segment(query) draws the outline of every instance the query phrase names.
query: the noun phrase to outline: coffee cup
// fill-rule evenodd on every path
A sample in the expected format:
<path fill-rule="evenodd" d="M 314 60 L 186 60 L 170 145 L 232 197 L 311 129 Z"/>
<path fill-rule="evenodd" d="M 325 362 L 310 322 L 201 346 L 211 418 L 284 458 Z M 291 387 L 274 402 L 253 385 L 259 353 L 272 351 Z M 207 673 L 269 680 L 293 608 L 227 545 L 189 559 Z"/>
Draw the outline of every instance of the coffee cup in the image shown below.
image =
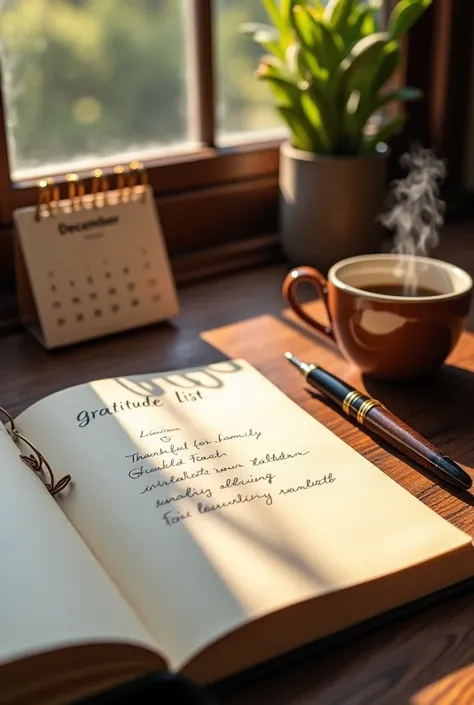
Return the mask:
<path fill-rule="evenodd" d="M 316 269 L 306 266 L 296 268 L 287 275 L 283 287 L 283 295 L 293 310 L 303 321 L 336 344 L 343 354 L 366 374 L 377 378 L 398 380 L 411 379 L 429 374 L 441 365 L 457 343 L 466 323 L 470 305 L 473 283 L 469 274 L 453 264 L 432 258 L 418 256 L 408 257 L 392 254 L 374 254 L 354 257 L 340 261 L 331 267 L 326 278 Z M 326 308 L 329 326 L 317 320 L 302 305 L 296 292 L 301 282 L 308 282 L 316 288 Z"/>

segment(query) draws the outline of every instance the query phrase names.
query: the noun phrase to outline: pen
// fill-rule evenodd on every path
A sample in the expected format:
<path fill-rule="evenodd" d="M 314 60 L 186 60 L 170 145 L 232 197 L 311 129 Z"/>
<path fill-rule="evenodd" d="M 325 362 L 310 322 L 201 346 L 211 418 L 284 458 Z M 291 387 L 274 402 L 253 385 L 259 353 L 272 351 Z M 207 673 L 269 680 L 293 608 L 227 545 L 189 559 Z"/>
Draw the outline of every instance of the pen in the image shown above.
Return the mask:
<path fill-rule="evenodd" d="M 460 489 L 469 489 L 472 485 L 472 479 L 459 465 L 442 453 L 432 444 L 388 410 L 378 401 L 361 393 L 335 376 L 316 365 L 302 362 L 288 352 L 284 355 L 300 372 L 306 379 L 309 384 L 328 397 L 340 407 L 346 415 L 355 419 L 359 425 L 363 426 L 406 455 L 420 464 L 442 480 Z"/>

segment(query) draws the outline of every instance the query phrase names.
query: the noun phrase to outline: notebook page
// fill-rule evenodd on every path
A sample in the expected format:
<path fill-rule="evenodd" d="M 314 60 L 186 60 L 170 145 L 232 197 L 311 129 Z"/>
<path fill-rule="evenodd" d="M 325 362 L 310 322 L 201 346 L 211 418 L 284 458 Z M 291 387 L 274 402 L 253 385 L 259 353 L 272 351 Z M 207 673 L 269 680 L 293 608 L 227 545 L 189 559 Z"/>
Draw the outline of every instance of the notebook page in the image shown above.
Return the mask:
<path fill-rule="evenodd" d="M 2 426 L 0 435 L 0 664 L 34 653 L 87 642 L 124 642 L 155 648 L 151 637 L 40 481 L 20 458 L 16 447 Z"/>
<path fill-rule="evenodd" d="M 155 636 L 159 637 L 172 666 L 177 668 L 217 637 L 259 617 L 299 601 L 356 584 L 414 565 L 470 543 L 470 538 L 432 512 L 311 417 L 244 361 L 236 360 L 186 372 L 104 380 L 61 392 L 40 402 L 19 417 L 18 426 L 42 443 L 58 468 L 67 468 L 75 480 L 75 490 L 61 503 L 64 510 Z M 54 443 L 58 433 L 65 444 Z"/>

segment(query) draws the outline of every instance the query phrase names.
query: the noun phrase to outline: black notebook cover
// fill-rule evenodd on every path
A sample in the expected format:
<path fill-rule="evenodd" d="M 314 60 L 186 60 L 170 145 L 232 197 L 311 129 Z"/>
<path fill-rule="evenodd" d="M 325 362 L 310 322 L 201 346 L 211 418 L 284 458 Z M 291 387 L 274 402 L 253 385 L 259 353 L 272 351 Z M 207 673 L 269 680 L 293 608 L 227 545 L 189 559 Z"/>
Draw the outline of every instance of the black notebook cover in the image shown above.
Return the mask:
<path fill-rule="evenodd" d="M 205 705 L 218 705 L 219 697 L 255 682 L 267 678 L 271 678 L 272 674 L 319 653 L 335 648 L 339 645 L 355 642 L 356 638 L 394 624 L 398 621 L 412 616 L 430 607 L 461 594 L 474 591 L 474 577 L 381 615 L 269 661 L 256 667 L 206 688 L 199 688 L 187 679 L 175 674 L 165 673 L 157 673 L 80 701 L 76 701 L 73 705 L 127 705 L 131 703 L 142 705 Z"/>

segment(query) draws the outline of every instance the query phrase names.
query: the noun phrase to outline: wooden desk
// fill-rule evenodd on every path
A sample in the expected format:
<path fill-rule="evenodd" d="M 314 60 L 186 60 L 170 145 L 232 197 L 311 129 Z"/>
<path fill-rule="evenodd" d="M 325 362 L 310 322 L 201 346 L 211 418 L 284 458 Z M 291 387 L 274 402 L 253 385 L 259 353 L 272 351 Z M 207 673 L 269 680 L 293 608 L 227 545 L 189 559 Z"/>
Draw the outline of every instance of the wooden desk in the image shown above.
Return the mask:
<path fill-rule="evenodd" d="M 301 379 L 281 357 L 287 348 L 306 358 L 315 360 L 357 386 L 365 388 L 465 466 L 474 469 L 474 335 L 468 332 L 444 369 L 431 382 L 403 387 L 364 380 L 335 350 L 321 344 L 290 318 L 282 317 L 281 284 L 288 267 L 278 265 L 196 285 L 181 291 L 182 315 L 172 324 L 165 324 L 50 353 L 43 350 L 30 335 L 20 330 L 0 339 L 0 402 L 14 414 L 48 393 L 93 379 L 206 364 L 223 359 L 224 355 L 244 356 L 305 408 L 420 499 L 457 526 L 474 535 L 474 494 L 455 495 L 376 443 L 333 408 L 306 394 Z M 433 704 L 472 705 L 474 698 L 474 648 L 474 597 L 465 595 L 373 633 L 286 670 L 224 699 L 227 704 L 310 705 L 366 705 Z M 463 250 L 456 255 L 463 260 Z"/>

